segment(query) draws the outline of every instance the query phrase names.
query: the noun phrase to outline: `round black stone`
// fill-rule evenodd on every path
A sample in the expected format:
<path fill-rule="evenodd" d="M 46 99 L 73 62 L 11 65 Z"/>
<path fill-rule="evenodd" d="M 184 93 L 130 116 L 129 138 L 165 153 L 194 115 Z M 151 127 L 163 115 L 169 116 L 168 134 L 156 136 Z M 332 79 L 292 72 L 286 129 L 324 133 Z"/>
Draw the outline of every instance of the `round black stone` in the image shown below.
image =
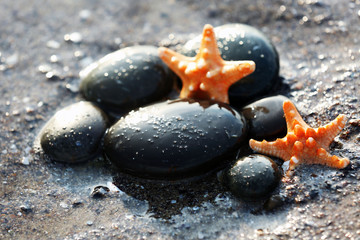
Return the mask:
<path fill-rule="evenodd" d="M 108 187 L 104 186 L 96 186 L 91 193 L 91 197 L 94 198 L 102 198 L 108 195 L 110 191 L 110 189 Z"/>
<path fill-rule="evenodd" d="M 106 116 L 100 109 L 90 102 L 81 101 L 59 110 L 46 124 L 40 134 L 40 141 L 42 148 L 47 155 L 53 160 L 62 162 L 73 163 L 84 161 L 90 159 L 96 155 L 101 147 L 101 141 L 108 125 L 108 121 Z"/>
<path fill-rule="evenodd" d="M 233 194 L 241 198 L 250 199 L 262 198 L 270 194 L 275 188 L 278 184 L 281 178 L 281 173 L 276 163 L 269 158 L 265 156 L 257 154 L 253 154 L 242 158 L 236 161 L 234 165 L 223 171 L 221 178 L 221 180 L 230 190 Z"/>
<path fill-rule="evenodd" d="M 176 76 L 162 61 L 158 56 L 158 51 L 156 47 L 152 46 L 134 46 L 121 49 L 109 54 L 84 69 L 80 74 L 82 79 L 80 85 L 80 91 L 86 100 L 96 102 L 105 109 L 114 112 L 122 112 L 126 110 L 130 110 L 135 108 L 164 98 L 170 91 L 173 85 L 174 80 Z"/>
<path fill-rule="evenodd" d="M 22 205 L 21 204 L 20 209 L 22 212 L 27 214 L 32 212 L 33 210 L 29 205 L 25 204 L 26 205 Z"/>
<path fill-rule="evenodd" d="M 230 103 L 233 104 L 241 103 L 250 101 L 256 97 L 266 94 L 280 81 L 279 75 L 279 57 L 275 48 L 268 38 L 265 35 L 255 28 L 244 24 L 227 24 L 214 28 L 218 45 L 222 58 L 227 61 L 248 60 L 253 60 L 256 65 L 256 69 L 253 73 L 234 84 L 230 87 L 229 92 Z M 200 46 L 201 36 L 198 36 L 185 44 L 182 50 L 182 53 L 189 56 L 195 56 Z"/>
<path fill-rule="evenodd" d="M 148 106 L 137 111 L 133 111 L 110 128 L 104 139 L 104 148 L 106 156 L 123 171 L 143 178 L 170 179 L 198 176 L 215 169 L 230 159 L 235 159 L 236 152 L 245 138 L 246 122 L 242 115 L 237 112 L 226 104 L 216 102 L 188 100 L 175 100 Z"/>
<path fill-rule="evenodd" d="M 281 95 L 276 96 L 268 97 L 254 102 L 244 107 L 241 111 L 248 122 L 249 127 L 249 137 L 258 140 L 273 140 L 278 137 L 285 137 L 287 127 L 284 115 L 283 106 L 283 102 L 290 99 L 286 97 Z"/>

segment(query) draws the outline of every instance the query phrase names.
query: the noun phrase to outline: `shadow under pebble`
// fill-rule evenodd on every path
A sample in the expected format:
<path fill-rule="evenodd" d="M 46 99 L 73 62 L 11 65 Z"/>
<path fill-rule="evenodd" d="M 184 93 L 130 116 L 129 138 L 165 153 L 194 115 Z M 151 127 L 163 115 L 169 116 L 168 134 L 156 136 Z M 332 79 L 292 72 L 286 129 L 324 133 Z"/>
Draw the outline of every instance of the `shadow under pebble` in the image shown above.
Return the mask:
<path fill-rule="evenodd" d="M 200 207 L 203 202 L 212 202 L 217 196 L 225 191 L 224 187 L 218 182 L 215 174 L 212 174 L 200 179 L 187 181 L 170 182 L 138 179 L 124 174 L 118 174 L 114 179 L 114 184 L 122 191 L 131 196 L 140 200 L 144 200 L 148 201 L 149 207 L 148 212 L 152 216 L 156 218 L 170 219 L 174 215 L 181 214 L 182 209 L 185 207 L 192 207 L 195 212 Z"/>

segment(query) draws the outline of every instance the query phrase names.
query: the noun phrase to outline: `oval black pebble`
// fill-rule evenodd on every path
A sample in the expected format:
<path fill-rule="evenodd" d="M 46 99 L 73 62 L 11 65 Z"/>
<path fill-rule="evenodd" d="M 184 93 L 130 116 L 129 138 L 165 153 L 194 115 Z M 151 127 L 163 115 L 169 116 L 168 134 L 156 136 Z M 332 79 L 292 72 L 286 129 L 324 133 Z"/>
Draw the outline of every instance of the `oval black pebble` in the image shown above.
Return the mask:
<path fill-rule="evenodd" d="M 240 159 L 232 166 L 224 171 L 220 177 L 222 183 L 229 187 L 230 191 L 235 195 L 242 198 L 249 199 L 261 198 L 266 196 L 272 192 L 278 184 L 281 178 L 281 174 L 279 169 L 275 162 L 269 158 L 265 156 L 257 154 L 254 154 Z"/>
<path fill-rule="evenodd" d="M 217 168 L 229 158 L 234 159 L 237 149 L 245 138 L 246 122 L 242 115 L 237 112 L 226 104 L 214 102 L 189 100 L 184 99 L 165 102 L 141 108 L 137 111 L 132 111 L 126 117 L 122 118 L 113 126 L 108 131 L 104 139 L 104 148 L 106 156 L 123 171 L 143 178 L 170 179 L 175 179 L 198 176 Z"/>
<path fill-rule="evenodd" d="M 109 194 L 110 190 L 108 187 L 104 186 L 96 186 L 91 193 L 91 197 L 94 198 L 102 198 Z"/>
<path fill-rule="evenodd" d="M 278 74 L 279 74 L 279 57 L 275 48 L 272 44 L 260 31 L 253 27 L 243 24 L 227 24 L 214 28 L 220 52 L 223 59 L 228 61 L 243 60 L 253 60 L 256 64 L 256 68 L 255 72 L 237 82 L 230 87 L 229 92 L 230 103 L 233 104 L 245 102 L 267 93 L 271 89 L 280 81 Z M 182 53 L 189 56 L 195 56 L 196 52 L 199 48 L 201 39 L 201 36 L 199 36 L 189 41 L 183 46 Z"/>
<path fill-rule="evenodd" d="M 284 115 L 283 106 L 283 102 L 290 99 L 286 97 L 281 95 L 276 95 L 278 96 L 267 97 L 252 103 L 244 107 L 241 111 L 246 119 L 248 120 L 249 130 L 248 136 L 256 140 L 273 140 L 278 137 L 285 137 L 287 127 Z"/>
<path fill-rule="evenodd" d="M 96 155 L 101 147 L 101 140 L 108 126 L 108 121 L 106 116 L 100 109 L 89 102 L 82 101 L 71 105 L 60 110 L 47 122 L 40 134 L 40 143 L 45 153 L 53 160 L 62 162 L 73 163 L 84 161 L 90 159 Z"/>
<path fill-rule="evenodd" d="M 138 107 L 163 98 L 169 93 L 172 87 L 175 76 L 172 72 L 162 61 L 158 56 L 158 51 L 156 47 L 152 46 L 135 46 L 122 49 L 109 54 L 84 69 L 80 74 L 82 80 L 80 84 L 80 90 L 85 99 L 90 101 L 97 102 L 106 109 L 115 112 L 120 112 Z"/>
<path fill-rule="evenodd" d="M 22 212 L 27 214 L 28 213 L 32 212 L 33 211 L 31 207 L 28 205 L 22 205 L 21 204 L 20 209 Z"/>

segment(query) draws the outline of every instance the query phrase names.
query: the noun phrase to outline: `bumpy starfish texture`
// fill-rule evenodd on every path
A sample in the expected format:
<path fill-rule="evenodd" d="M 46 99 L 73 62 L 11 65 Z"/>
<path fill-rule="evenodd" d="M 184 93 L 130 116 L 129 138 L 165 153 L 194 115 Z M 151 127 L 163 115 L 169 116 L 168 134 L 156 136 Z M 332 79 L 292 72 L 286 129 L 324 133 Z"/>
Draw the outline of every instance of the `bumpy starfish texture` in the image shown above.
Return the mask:
<path fill-rule="evenodd" d="M 212 26 L 208 24 L 204 26 L 199 53 L 194 57 L 187 57 L 164 47 L 159 48 L 159 57 L 181 78 L 183 85 L 180 95 L 181 98 L 211 99 L 227 103 L 229 103 L 228 94 L 228 90 L 231 85 L 246 76 L 252 73 L 255 69 L 255 63 L 252 61 L 224 61 L 221 57 L 217 44 L 214 31 Z"/>
<path fill-rule="evenodd" d="M 334 155 L 333 156 L 328 153 L 330 143 L 332 142 L 335 137 L 344 127 L 347 120 L 345 116 L 341 114 L 334 120 L 328 124 L 315 129 L 307 125 L 303 120 L 293 103 L 289 101 L 285 101 L 283 105 L 287 127 L 287 135 L 283 138 L 279 138 L 271 143 L 264 140 L 261 142 L 251 139 L 249 142 L 251 148 L 256 151 L 261 153 L 278 157 L 284 160 L 289 166 L 287 173 L 288 177 L 292 174 L 292 170 L 300 163 L 315 164 L 321 164 L 340 169 L 346 167 L 350 161 L 346 158 L 340 158 Z"/>

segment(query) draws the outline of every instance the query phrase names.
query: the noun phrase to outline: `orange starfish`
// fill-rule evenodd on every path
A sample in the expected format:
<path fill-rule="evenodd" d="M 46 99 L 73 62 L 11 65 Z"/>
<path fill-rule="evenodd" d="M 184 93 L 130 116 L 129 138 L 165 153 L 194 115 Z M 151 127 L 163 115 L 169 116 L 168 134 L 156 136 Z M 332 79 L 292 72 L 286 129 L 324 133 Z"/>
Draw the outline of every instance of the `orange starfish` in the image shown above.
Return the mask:
<path fill-rule="evenodd" d="M 159 48 L 159 57 L 181 78 L 183 85 L 180 95 L 181 98 L 211 99 L 227 103 L 229 103 L 228 94 L 228 90 L 231 85 L 246 76 L 252 73 L 255 69 L 255 63 L 252 61 L 224 61 L 221 57 L 217 44 L 214 31 L 212 26 L 208 24 L 204 26 L 199 53 L 194 57 L 187 57 L 164 47 Z"/>
<path fill-rule="evenodd" d="M 340 158 L 334 155 L 332 157 L 328 152 L 330 143 L 332 142 L 334 138 L 344 127 L 347 120 L 344 114 L 339 115 L 335 120 L 324 126 L 314 129 L 309 126 L 304 122 L 296 108 L 291 101 L 285 101 L 283 104 L 283 108 L 286 120 L 288 133 L 284 138 L 278 139 L 272 142 L 263 141 L 259 142 L 252 139 L 249 142 L 251 148 L 256 151 L 278 157 L 287 162 L 289 167 L 288 169 L 287 176 L 291 175 L 291 171 L 300 163 L 315 164 L 320 164 L 341 169 L 346 167 L 350 161 L 346 158 Z"/>

